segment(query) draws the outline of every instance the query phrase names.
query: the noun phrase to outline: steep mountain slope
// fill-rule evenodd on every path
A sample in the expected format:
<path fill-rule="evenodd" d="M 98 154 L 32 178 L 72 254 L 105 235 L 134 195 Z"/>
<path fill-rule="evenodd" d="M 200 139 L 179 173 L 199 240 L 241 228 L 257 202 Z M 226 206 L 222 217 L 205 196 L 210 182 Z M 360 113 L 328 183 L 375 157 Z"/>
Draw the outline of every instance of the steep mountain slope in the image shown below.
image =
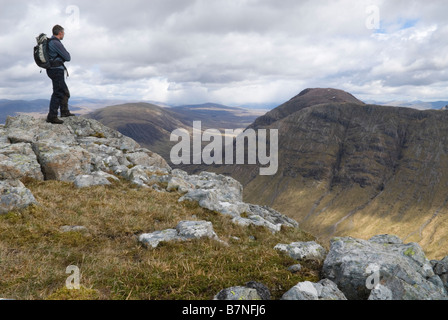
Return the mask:
<path fill-rule="evenodd" d="M 152 104 L 144 103 L 135 103 L 131 104 L 123 104 L 104 108 L 88 114 L 86 117 L 97 120 L 109 127 L 115 129 L 123 134 L 132 138 L 145 147 L 159 154 L 169 161 L 171 148 L 176 144 L 170 141 L 171 132 L 180 127 L 192 132 L 193 121 L 201 121 L 203 131 L 210 128 L 221 129 L 232 129 L 245 128 L 257 118 L 261 114 L 260 111 L 231 107 L 210 103 L 199 105 L 182 106 L 173 108 L 163 108 Z"/>
<path fill-rule="evenodd" d="M 298 220 L 303 228 L 324 240 L 336 236 L 347 235 L 366 238 L 379 233 L 390 233 L 399 235 L 406 241 L 418 241 L 432 256 L 445 256 L 448 252 L 448 197 L 446 190 L 448 183 L 448 114 L 437 110 L 420 111 L 412 109 L 369 105 L 363 104 L 351 95 L 328 89 L 309 89 L 250 125 L 255 129 L 279 129 L 279 170 L 275 176 L 260 176 L 257 166 L 240 165 L 219 167 L 209 169 L 229 174 L 243 183 L 245 187 L 245 200 L 268 205 Z"/>
<path fill-rule="evenodd" d="M 170 145 L 170 135 L 172 131 L 178 128 L 190 128 L 179 120 L 178 114 L 169 109 L 146 103 L 135 103 L 133 104 L 125 104 L 107 107 L 96 111 L 86 116 L 101 122 L 105 125 L 114 129 L 127 136 L 131 137 L 143 146 L 159 154 L 165 159 L 169 159 Z"/>

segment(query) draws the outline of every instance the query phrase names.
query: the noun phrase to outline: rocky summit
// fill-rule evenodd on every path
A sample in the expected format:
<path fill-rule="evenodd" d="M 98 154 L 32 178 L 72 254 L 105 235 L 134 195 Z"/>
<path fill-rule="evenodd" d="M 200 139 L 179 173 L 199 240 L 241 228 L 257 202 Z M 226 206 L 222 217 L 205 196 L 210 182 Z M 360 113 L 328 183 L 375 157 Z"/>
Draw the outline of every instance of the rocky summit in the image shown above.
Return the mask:
<path fill-rule="evenodd" d="M 248 203 L 243 200 L 243 186 L 231 177 L 208 172 L 192 175 L 178 169 L 172 169 L 163 158 L 147 149 L 143 148 L 133 140 L 93 120 L 79 117 L 68 118 L 63 125 L 48 124 L 44 120 L 22 115 L 8 118 L 5 125 L 0 128 L 0 214 L 7 214 L 12 211 L 19 211 L 32 205 L 39 206 L 38 202 L 21 180 L 31 179 L 39 181 L 55 180 L 73 183 L 73 188 L 87 188 L 98 185 L 107 185 L 117 180 L 124 179 L 135 185 L 139 190 L 147 188 L 159 192 L 174 193 L 178 202 L 192 202 L 219 215 L 227 216 L 231 222 L 242 227 L 251 226 L 266 229 L 270 235 L 282 233 L 286 230 L 300 227 L 296 221 L 269 207 Z M 422 299 L 447 300 L 448 275 L 447 258 L 429 261 L 421 247 L 416 243 L 405 244 L 398 236 L 380 235 L 367 240 L 351 238 L 334 238 L 328 251 L 315 241 L 286 243 L 279 243 L 273 248 L 280 255 L 288 256 L 298 262 L 289 268 L 291 273 L 300 272 L 301 264 L 311 261 L 322 266 L 320 281 L 315 283 L 308 281 L 300 282 L 285 291 L 282 300 L 335 300 L 358 299 L 383 300 L 411 300 Z M 216 234 L 212 222 L 193 218 L 187 221 L 180 221 L 175 229 L 167 229 L 146 233 L 142 232 L 136 237 L 146 250 L 156 250 L 161 242 L 185 242 L 206 239 L 226 248 L 239 243 L 226 243 Z M 271 299 L 270 291 L 264 284 L 252 281 L 243 286 L 239 283 L 217 292 L 214 298 L 219 300 L 252 299 Z M 90 234 L 89 228 L 77 225 L 66 225 L 59 228 L 62 233 L 74 233 Z"/>

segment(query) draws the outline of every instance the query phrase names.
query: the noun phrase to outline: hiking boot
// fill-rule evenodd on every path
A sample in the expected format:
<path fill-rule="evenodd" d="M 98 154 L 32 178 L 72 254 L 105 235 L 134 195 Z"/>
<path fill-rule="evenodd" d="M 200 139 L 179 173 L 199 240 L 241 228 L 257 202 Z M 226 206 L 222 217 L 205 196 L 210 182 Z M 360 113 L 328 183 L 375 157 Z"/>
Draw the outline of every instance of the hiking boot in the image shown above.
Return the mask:
<path fill-rule="evenodd" d="M 67 112 L 61 113 L 61 117 L 63 117 L 63 118 L 76 116 L 77 115 L 73 114 L 69 111 Z"/>
<path fill-rule="evenodd" d="M 65 122 L 56 117 L 53 118 L 47 118 L 46 122 L 54 124 L 62 124 Z"/>

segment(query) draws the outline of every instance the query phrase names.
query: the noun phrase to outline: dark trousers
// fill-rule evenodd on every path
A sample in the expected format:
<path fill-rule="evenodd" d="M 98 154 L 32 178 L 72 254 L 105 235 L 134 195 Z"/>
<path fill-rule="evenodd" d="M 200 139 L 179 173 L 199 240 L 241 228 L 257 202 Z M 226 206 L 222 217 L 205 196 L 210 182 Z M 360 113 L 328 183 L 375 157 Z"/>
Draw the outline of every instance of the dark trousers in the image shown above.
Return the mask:
<path fill-rule="evenodd" d="M 48 77 L 52 80 L 53 88 L 53 92 L 50 103 L 49 110 L 48 118 L 54 118 L 58 116 L 58 111 L 60 107 L 61 115 L 69 113 L 68 102 L 70 97 L 70 93 L 68 88 L 65 82 L 64 74 L 64 70 L 55 68 L 53 69 L 47 69 L 47 73 Z"/>

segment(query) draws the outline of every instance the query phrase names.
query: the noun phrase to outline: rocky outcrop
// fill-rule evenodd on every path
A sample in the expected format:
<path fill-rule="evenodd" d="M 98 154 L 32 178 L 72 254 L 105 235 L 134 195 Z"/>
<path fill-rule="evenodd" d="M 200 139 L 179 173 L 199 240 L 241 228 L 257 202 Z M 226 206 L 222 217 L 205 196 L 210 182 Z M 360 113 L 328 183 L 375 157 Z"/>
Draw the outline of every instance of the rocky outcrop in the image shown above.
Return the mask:
<path fill-rule="evenodd" d="M 114 173 L 121 173 L 125 168 L 140 165 L 155 164 L 162 168 L 171 169 L 161 157 L 148 150 L 142 148 L 133 140 L 107 127 L 96 121 L 79 117 L 67 118 L 63 125 L 54 125 L 46 123 L 44 119 L 36 119 L 29 116 L 22 115 L 15 117 L 9 117 L 3 129 L 3 141 L 7 140 L 7 147 L 0 148 L 0 155 L 6 155 L 11 159 L 17 159 L 19 155 L 24 155 L 20 164 L 26 168 L 30 167 L 34 170 L 24 169 L 22 174 L 18 174 L 12 178 L 19 179 L 24 176 L 35 177 L 47 180 L 56 180 L 72 182 L 80 175 L 87 175 L 99 171 L 110 171 Z M 29 174 L 30 171 L 34 172 L 38 169 L 39 173 Z M 1 164 L 9 163 L 6 161 L 0 161 Z"/>
<path fill-rule="evenodd" d="M 416 243 L 403 244 L 397 236 L 377 236 L 367 241 L 348 237 L 332 239 L 331 248 L 325 260 L 322 272 L 323 276 L 335 282 L 348 299 L 355 300 L 447 300 L 448 296 L 440 277 L 434 273 L 432 266 L 420 246 Z"/>
<path fill-rule="evenodd" d="M 135 141 L 103 125 L 96 121 L 77 117 L 66 119 L 64 125 L 53 125 L 48 123 L 43 119 L 36 119 L 30 116 L 21 115 L 16 117 L 9 117 L 5 125 L 0 128 L 0 182 L 2 182 L 2 213 L 12 210 L 24 208 L 31 203 L 35 203 L 30 192 L 22 185 L 18 185 L 17 180 L 28 177 L 38 180 L 54 180 L 70 182 L 74 182 L 77 187 L 85 187 L 97 185 L 105 185 L 118 178 L 106 171 L 118 175 L 128 171 L 130 167 L 141 165 L 155 165 L 167 171 L 171 169 L 168 165 L 160 156 L 140 147 Z M 13 186 L 5 181 L 16 181 Z M 5 190 L 9 190 L 7 195 Z"/>
<path fill-rule="evenodd" d="M 233 178 L 208 172 L 203 172 L 198 175 L 189 175 L 185 172 L 177 169 L 172 171 L 175 181 L 175 185 L 179 186 L 184 194 L 179 200 L 180 202 L 187 201 L 197 201 L 201 207 L 233 217 L 233 222 L 240 225 L 245 226 L 253 225 L 266 227 L 273 232 L 279 232 L 282 226 L 295 228 L 299 226 L 297 222 L 283 215 L 271 208 L 264 206 L 253 205 L 243 202 L 243 188 L 241 184 Z"/>
<path fill-rule="evenodd" d="M 46 123 L 44 119 L 36 119 L 29 116 L 8 117 L 5 127 L 0 128 L 0 175 L 0 180 L 9 179 L 17 180 L 27 176 L 39 180 L 54 180 L 72 182 L 79 188 L 109 184 L 119 176 L 139 186 L 172 192 L 178 192 L 181 196 L 179 201 L 197 201 L 201 207 L 232 217 L 235 223 L 246 226 L 251 225 L 265 227 L 277 233 L 283 227 L 299 227 L 297 222 L 268 207 L 253 205 L 243 202 L 243 186 L 237 181 L 229 177 L 206 172 L 196 175 L 189 175 L 181 170 L 173 170 L 161 156 L 141 147 L 138 143 L 116 131 L 103 125 L 96 120 L 79 117 L 67 118 L 62 126 Z"/>

